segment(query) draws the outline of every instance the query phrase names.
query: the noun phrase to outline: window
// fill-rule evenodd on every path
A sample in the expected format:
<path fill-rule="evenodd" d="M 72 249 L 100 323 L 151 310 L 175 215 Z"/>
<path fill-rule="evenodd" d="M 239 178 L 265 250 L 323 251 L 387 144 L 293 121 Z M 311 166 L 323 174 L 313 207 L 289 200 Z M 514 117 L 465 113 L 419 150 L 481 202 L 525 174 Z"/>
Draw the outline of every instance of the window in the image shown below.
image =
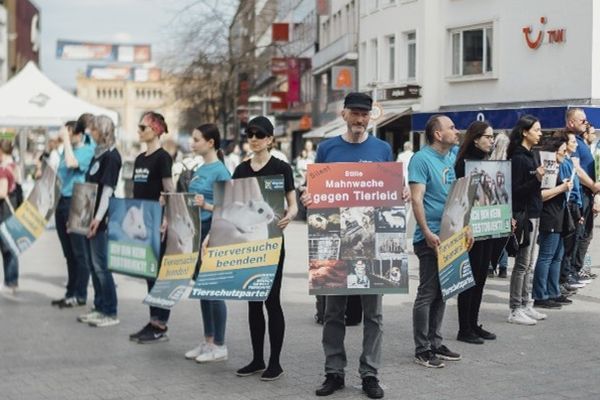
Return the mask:
<path fill-rule="evenodd" d="M 414 80 L 416 77 L 416 32 L 410 32 L 406 34 L 407 52 L 407 78 L 410 80 Z"/>
<path fill-rule="evenodd" d="M 457 76 L 484 75 L 493 71 L 493 56 L 492 52 L 493 46 L 493 30 L 491 26 L 472 28 L 452 31 L 451 35 L 452 43 L 452 75 Z"/>
<path fill-rule="evenodd" d="M 392 83 L 395 79 L 395 70 L 396 66 L 395 61 L 396 56 L 395 47 L 395 36 L 387 36 L 388 52 L 388 81 Z"/>
<path fill-rule="evenodd" d="M 377 39 L 373 39 L 372 41 L 371 39 L 371 50 L 370 63 L 371 61 L 370 77 L 372 82 L 377 82 L 379 77 L 378 73 L 379 69 L 378 56 L 379 58 L 378 47 L 378 43 Z"/>

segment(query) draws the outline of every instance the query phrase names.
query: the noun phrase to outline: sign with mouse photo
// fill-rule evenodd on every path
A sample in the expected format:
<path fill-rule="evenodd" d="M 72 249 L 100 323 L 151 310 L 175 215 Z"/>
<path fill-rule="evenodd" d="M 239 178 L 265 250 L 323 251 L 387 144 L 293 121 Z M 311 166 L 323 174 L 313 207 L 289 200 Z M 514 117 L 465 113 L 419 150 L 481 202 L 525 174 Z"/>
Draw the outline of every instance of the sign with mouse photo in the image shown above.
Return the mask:
<path fill-rule="evenodd" d="M 203 256 L 198 277 L 189 298 L 230 300 L 263 301 L 268 297 L 274 280 L 282 248 L 282 230 L 276 225 L 284 213 L 284 193 L 283 175 L 236 179 L 214 184 L 214 208 L 208 246 Z"/>
<path fill-rule="evenodd" d="M 111 198 L 109 206 L 108 240 L 108 266 L 111 271 L 137 277 L 156 278 L 158 271 L 158 265 L 160 246 L 161 205 L 156 201 Z"/>
<path fill-rule="evenodd" d="M 313 164 L 308 166 L 308 189 L 313 201 L 308 210 L 309 272 L 309 294 L 326 295 L 408 293 L 408 260 L 406 234 L 406 208 L 402 197 L 403 183 L 403 168 L 401 163 L 347 163 Z"/>
<path fill-rule="evenodd" d="M 161 264 L 159 274 L 154 286 L 143 302 L 148 305 L 165 309 L 169 309 L 179 302 L 188 289 L 190 281 L 193 275 L 198 257 L 199 241 L 201 236 L 199 208 L 195 205 L 194 194 L 184 193 L 165 193 L 166 203 L 167 234 L 166 239 L 166 249 Z"/>

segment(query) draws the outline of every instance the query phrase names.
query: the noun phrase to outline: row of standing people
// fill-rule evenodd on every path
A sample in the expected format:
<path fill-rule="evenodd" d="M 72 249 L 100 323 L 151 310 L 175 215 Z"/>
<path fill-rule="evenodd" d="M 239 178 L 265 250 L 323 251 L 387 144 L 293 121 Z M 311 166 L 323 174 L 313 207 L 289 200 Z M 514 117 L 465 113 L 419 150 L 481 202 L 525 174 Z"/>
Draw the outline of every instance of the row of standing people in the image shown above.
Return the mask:
<path fill-rule="evenodd" d="M 63 183 L 56 213 L 56 228 L 67 264 L 68 280 L 64 297 L 52 301 L 52 305 L 62 308 L 85 306 L 87 298 L 87 285 L 91 273 L 94 293 L 93 309 L 79 316 L 77 321 L 96 327 L 107 327 L 119 324 L 117 308 L 117 293 L 112 275 L 108 268 L 107 256 L 108 250 L 107 217 L 108 204 L 116 186 L 121 166 L 121 158 L 114 145 L 114 125 L 107 117 L 84 114 L 75 122 L 66 124 L 62 134 L 65 145 L 58 167 L 58 175 Z M 269 151 L 273 141 L 273 126 L 266 117 L 257 117 L 249 123 L 246 134 L 254 157 L 239 164 L 231 175 L 223 163 L 220 132 L 214 124 L 201 125 L 193 131 L 193 151 L 204 158 L 204 163 L 194 171 L 188 191 L 196 194 L 195 203 L 201 209 L 202 241 L 206 241 L 209 234 L 213 207 L 213 183 L 230 179 L 283 174 L 287 206 L 286 212 L 277 223 L 283 230 L 295 216 L 297 211 L 292 170 L 288 164 L 272 156 Z M 253 355 L 251 362 L 236 372 L 240 377 L 262 372 L 261 380 L 276 380 L 284 373 L 279 360 L 286 326 L 280 300 L 282 270 L 286 254 L 282 251 L 271 292 L 265 302 L 249 302 L 248 316 Z M 160 136 L 168 130 L 163 116 L 153 111 L 143 115 L 138 127 L 139 140 L 147 149 L 135 158 L 133 178 L 133 198 L 158 201 L 163 194 L 175 191 L 172 176 L 172 157 L 160 146 Z M 200 305 L 204 329 L 204 338 L 200 345 L 185 354 L 186 358 L 202 362 L 226 360 L 228 355 L 225 339 L 227 310 L 224 300 L 201 300 Z M 94 210 L 94 217 L 87 236 L 67 232 L 68 213 L 74 184 L 79 182 L 90 182 L 98 184 L 98 197 Z M 150 306 L 149 320 L 143 328 L 128 337 L 138 343 L 155 343 L 168 340 L 169 310 Z M 266 328 L 263 306 L 267 311 L 271 354 L 266 365 L 264 359 L 264 343 Z M 167 220 L 163 219 L 161 227 L 161 259 L 164 252 Z M 148 291 L 152 290 L 156 280 L 147 279 Z"/>

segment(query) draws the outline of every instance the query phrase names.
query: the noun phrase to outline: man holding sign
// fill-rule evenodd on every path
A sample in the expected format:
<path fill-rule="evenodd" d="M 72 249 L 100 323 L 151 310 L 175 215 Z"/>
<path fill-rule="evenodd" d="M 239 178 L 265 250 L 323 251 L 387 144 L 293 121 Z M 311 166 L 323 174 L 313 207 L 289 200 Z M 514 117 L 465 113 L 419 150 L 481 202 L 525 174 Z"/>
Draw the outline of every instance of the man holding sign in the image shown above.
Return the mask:
<path fill-rule="evenodd" d="M 393 161 L 392 151 L 388 143 L 368 134 L 367 129 L 369 123 L 372 106 L 372 97 L 362 93 L 349 93 L 345 98 L 342 116 L 347 125 L 347 131 L 342 135 L 323 142 L 317 149 L 315 163 L 352 162 L 380 162 Z M 326 358 L 325 365 L 326 380 L 316 392 L 316 396 L 327 396 L 344 387 L 344 369 L 347 363 L 344 344 L 345 330 L 345 314 L 347 303 L 347 296 L 327 296 L 324 317 L 322 343 Z M 378 382 L 377 375 L 381 357 L 382 329 L 382 295 L 361 295 L 364 317 L 363 350 L 360 359 L 359 373 L 362 379 L 362 388 L 369 398 L 382 398 L 384 393 Z M 311 205 L 312 201 L 310 194 L 304 191 L 301 200 L 305 206 Z"/>
<path fill-rule="evenodd" d="M 413 326 L 416 349 L 415 354 L 415 363 L 432 368 L 440 368 L 444 366 L 442 360 L 457 361 L 461 359 L 460 355 L 449 350 L 442 342 L 441 329 L 445 308 L 445 303 L 442 296 L 438 274 L 438 248 L 441 242 L 439 236 L 441 221 L 446 201 L 452 184 L 456 179 L 454 168 L 455 157 L 449 150 L 458 143 L 458 131 L 451 119 L 443 115 L 434 115 L 427 121 L 425 132 L 428 145 L 414 155 L 409 166 L 409 182 L 411 191 L 413 212 L 417 223 L 413 241 L 415 253 L 419 260 L 419 285 L 413 309 Z"/>

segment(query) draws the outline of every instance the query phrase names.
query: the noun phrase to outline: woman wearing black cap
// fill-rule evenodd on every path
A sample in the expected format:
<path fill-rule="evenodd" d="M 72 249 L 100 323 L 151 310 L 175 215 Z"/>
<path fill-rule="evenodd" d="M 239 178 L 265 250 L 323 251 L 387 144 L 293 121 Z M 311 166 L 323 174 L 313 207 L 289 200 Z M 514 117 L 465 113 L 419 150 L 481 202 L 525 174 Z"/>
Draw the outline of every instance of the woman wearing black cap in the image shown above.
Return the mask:
<path fill-rule="evenodd" d="M 235 372 L 239 376 L 248 376 L 262 371 L 261 380 L 268 381 L 278 379 L 283 373 L 279 360 L 284 336 L 285 324 L 283 312 L 280 302 L 280 295 L 283 265 L 285 257 L 284 245 L 282 249 L 275 277 L 270 294 L 264 304 L 267 310 L 271 351 L 269 362 L 265 371 L 264 353 L 265 321 L 263 311 L 263 302 L 249 302 L 249 323 L 253 353 L 253 359 L 249 364 Z M 250 148 L 254 154 L 252 158 L 241 163 L 234 171 L 233 179 L 262 176 L 283 175 L 284 179 L 284 187 L 288 207 L 283 217 L 279 220 L 278 225 L 281 229 L 285 228 L 297 213 L 297 208 L 294 183 L 292 170 L 289 164 L 270 155 L 270 148 L 273 143 L 273 125 L 265 116 L 259 116 L 249 122 L 246 131 Z"/>

